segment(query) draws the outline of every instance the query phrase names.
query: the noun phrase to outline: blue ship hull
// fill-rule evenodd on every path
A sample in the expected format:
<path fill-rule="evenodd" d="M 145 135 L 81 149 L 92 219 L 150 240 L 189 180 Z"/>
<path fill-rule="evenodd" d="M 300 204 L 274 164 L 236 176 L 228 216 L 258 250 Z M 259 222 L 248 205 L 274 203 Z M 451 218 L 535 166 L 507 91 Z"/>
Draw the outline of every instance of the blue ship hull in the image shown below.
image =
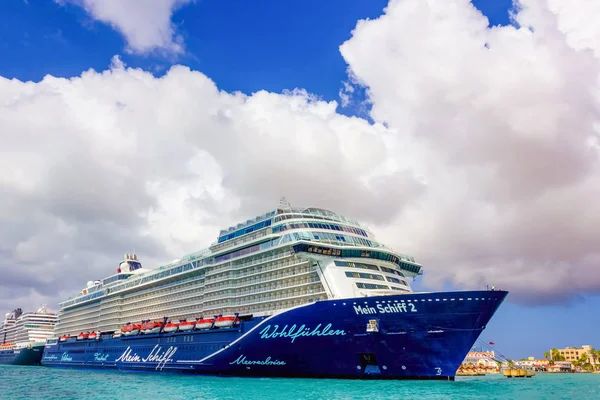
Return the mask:
<path fill-rule="evenodd" d="M 44 347 L 40 346 L 33 346 L 35 347 L 10 350 L 0 350 L 0 364 L 23 365 L 40 365 L 43 353 Z"/>
<path fill-rule="evenodd" d="M 53 367 L 98 368 L 245 376 L 407 379 L 436 379 L 453 380 L 456 370 L 508 293 L 504 291 L 469 291 L 408 294 L 323 301 L 290 309 L 274 316 L 253 318 L 234 327 L 113 338 L 110 334 L 102 335 L 101 339 L 77 341 L 73 339 L 45 346 L 42 365 Z M 375 320 L 376 329 L 366 330 L 370 320 Z"/>

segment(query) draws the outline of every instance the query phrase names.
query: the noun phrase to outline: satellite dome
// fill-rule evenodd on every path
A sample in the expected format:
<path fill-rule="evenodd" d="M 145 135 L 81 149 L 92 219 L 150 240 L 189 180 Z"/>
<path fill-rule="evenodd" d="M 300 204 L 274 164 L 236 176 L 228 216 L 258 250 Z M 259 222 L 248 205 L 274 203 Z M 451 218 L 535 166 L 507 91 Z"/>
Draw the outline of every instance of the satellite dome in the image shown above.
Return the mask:
<path fill-rule="evenodd" d="M 94 286 L 94 282 L 92 281 L 88 281 L 87 284 L 87 288 L 90 288 Z"/>
<path fill-rule="evenodd" d="M 121 270 L 121 272 L 128 273 L 126 272 L 130 272 L 130 266 L 129 262 L 125 261 L 122 261 L 119 266 Z"/>

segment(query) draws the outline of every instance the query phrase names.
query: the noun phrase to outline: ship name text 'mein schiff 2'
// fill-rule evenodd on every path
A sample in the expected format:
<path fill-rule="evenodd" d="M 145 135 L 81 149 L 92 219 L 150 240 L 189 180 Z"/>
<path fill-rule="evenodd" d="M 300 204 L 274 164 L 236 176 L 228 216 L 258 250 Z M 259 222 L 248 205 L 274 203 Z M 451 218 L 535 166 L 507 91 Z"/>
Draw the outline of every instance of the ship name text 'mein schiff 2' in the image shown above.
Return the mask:
<path fill-rule="evenodd" d="M 107 368 L 247 376 L 321 377 L 398 379 L 436 379 L 453 380 L 456 370 L 508 292 L 497 290 L 414 293 L 408 282 L 421 273 L 421 266 L 411 257 L 394 251 L 377 241 L 372 233 L 353 220 L 324 209 L 291 207 L 284 199 L 277 209 L 222 231 L 216 242 L 207 249 L 187 255 L 169 265 L 145 270 L 135 254 L 126 254 L 113 275 L 91 282 L 76 296 L 61 303 L 53 338 L 45 346 L 41 363 L 48 367 Z"/>

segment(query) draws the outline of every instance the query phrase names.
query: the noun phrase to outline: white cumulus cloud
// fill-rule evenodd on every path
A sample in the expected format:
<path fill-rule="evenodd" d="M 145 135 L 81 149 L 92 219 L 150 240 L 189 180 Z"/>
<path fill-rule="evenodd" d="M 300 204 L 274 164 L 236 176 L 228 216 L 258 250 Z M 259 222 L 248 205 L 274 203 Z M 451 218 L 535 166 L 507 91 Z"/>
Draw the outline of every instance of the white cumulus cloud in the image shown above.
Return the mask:
<path fill-rule="evenodd" d="M 106 71 L 88 71 L 69 79 L 47 76 L 38 83 L 0 78 L 0 169 L 0 307 L 6 308 L 56 302 L 75 293 L 86 281 L 112 274 L 122 253 L 136 250 L 144 265 L 152 267 L 200 249 L 214 241 L 220 229 L 273 209 L 283 194 L 294 204 L 328 208 L 365 222 L 385 244 L 424 263 L 424 282 L 433 290 L 448 281 L 461 288 L 475 288 L 490 283 L 513 291 L 512 300 L 533 303 L 559 302 L 579 293 L 600 293 L 598 238 L 600 234 L 599 103 L 599 62 L 593 22 L 600 17 L 592 6 L 579 13 L 566 12 L 565 3 L 527 0 L 515 16 L 518 26 L 488 28 L 487 20 L 467 0 L 391 1 L 381 18 L 359 22 L 350 39 L 340 47 L 349 68 L 349 82 L 365 87 L 374 123 L 336 113 L 338 105 L 301 90 L 279 93 L 260 91 L 250 95 L 220 91 L 207 75 L 176 65 L 160 78 L 140 69 L 128 68 L 116 57 Z"/>
<path fill-rule="evenodd" d="M 466 286 L 491 282 L 516 291 L 516 296 L 544 302 L 559 300 L 573 293 L 595 291 L 600 288 L 598 237 L 600 233 L 600 177 L 598 149 L 590 145 L 598 140 L 600 63 L 594 52 L 598 50 L 594 28 L 600 12 L 594 2 L 579 2 L 579 11 L 573 12 L 570 2 L 525 0 L 515 16 L 519 29 L 512 26 L 488 28 L 487 19 L 467 0 L 391 1 L 381 19 L 358 23 L 352 38 L 340 47 L 355 79 L 367 87 L 372 106 L 371 117 L 397 130 L 404 145 L 397 150 L 399 158 L 418 149 L 413 168 L 425 168 L 428 185 L 418 204 L 408 209 L 398 221 L 402 240 L 429 265 L 427 278 L 431 282 L 447 280 Z"/>
<path fill-rule="evenodd" d="M 194 0 L 54 0 L 59 4 L 71 3 L 84 8 L 91 18 L 102 22 L 111 26 L 122 34 L 127 42 L 127 50 L 132 53 L 142 54 L 154 51 L 160 51 L 172 54 L 178 54 L 184 52 L 184 43 L 176 28 L 171 20 L 172 15 L 175 10 Z"/>
<path fill-rule="evenodd" d="M 69 80 L 47 76 L 39 83 L 0 79 L 1 156 L 0 199 L 0 259 L 2 304 L 16 297 L 15 292 L 27 297 L 30 287 L 51 299 L 72 294 L 86 281 L 112 274 L 122 254 L 135 250 L 149 267 L 210 245 L 221 229 L 275 208 L 281 195 L 287 195 L 296 204 L 315 204 L 381 223 L 394 216 L 420 192 L 422 186 L 409 171 L 385 165 L 390 153 L 385 143 L 386 128 L 336 113 L 336 103 L 327 103 L 302 90 L 277 94 L 261 91 L 250 96 L 219 91 L 209 78 L 184 66 L 174 66 L 164 77 L 156 78 L 149 72 L 125 67 L 115 56 L 108 71 L 98 72 L 91 70 Z M 415 194 L 401 200 L 403 191 Z"/>

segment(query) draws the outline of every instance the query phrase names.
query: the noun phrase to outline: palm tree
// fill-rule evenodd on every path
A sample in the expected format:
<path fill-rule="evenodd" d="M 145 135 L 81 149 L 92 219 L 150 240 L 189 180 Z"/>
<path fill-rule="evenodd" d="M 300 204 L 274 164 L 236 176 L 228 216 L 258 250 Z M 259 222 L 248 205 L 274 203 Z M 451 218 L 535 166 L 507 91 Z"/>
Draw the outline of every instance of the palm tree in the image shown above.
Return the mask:
<path fill-rule="evenodd" d="M 596 349 L 592 347 L 590 350 L 589 354 L 591 359 L 591 362 L 593 366 L 593 369 L 595 369 L 597 363 L 596 362 L 599 356 L 600 356 L 600 352 L 596 350 Z"/>
<path fill-rule="evenodd" d="M 551 362 L 549 363 L 554 364 L 554 361 L 559 361 L 560 354 L 558 350 L 556 348 L 552 348 L 550 352 Z"/>
<path fill-rule="evenodd" d="M 555 361 L 565 361 L 565 359 L 556 348 L 552 348 L 551 351 L 551 359 L 552 363 Z"/>
<path fill-rule="evenodd" d="M 544 353 L 544 358 L 547 359 L 549 358 L 549 353 L 550 352 L 546 351 Z"/>

